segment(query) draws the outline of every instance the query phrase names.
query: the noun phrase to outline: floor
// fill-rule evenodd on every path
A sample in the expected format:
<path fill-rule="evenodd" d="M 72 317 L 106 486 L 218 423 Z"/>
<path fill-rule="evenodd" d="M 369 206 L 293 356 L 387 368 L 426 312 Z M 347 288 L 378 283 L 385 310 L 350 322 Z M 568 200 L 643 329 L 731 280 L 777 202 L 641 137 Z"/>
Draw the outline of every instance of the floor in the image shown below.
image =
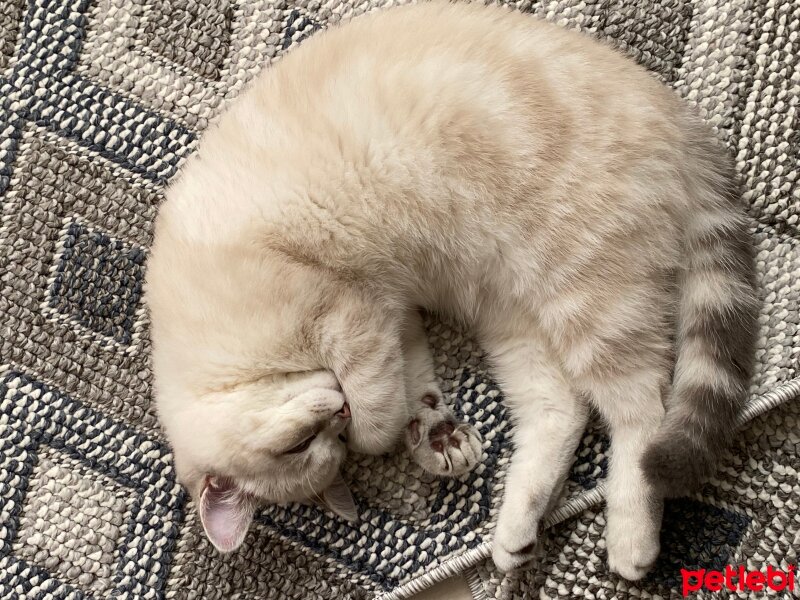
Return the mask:
<path fill-rule="evenodd" d="M 472 596 L 465 580 L 463 577 L 459 577 L 447 580 L 413 597 L 413 600 L 472 600 Z"/>

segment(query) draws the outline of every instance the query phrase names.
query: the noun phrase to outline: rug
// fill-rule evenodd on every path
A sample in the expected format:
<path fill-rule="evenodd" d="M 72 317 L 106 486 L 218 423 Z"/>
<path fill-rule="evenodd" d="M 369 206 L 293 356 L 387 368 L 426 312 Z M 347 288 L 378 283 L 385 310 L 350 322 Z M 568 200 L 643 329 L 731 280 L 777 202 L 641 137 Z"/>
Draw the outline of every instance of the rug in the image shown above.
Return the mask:
<path fill-rule="evenodd" d="M 0 0 L 0 497 L 0 598 L 7 599 L 402 599 L 454 573 L 467 573 L 475 598 L 665 598 L 680 594 L 679 567 L 743 564 L 752 570 L 796 564 L 800 533 L 798 465 L 799 430 L 800 260 L 797 109 L 800 86 L 800 2 L 769 0 L 565 0 L 513 3 L 516 8 L 611 41 L 692 102 L 736 155 L 758 245 L 758 268 L 764 298 L 757 370 L 739 438 L 719 470 L 698 495 L 669 503 L 663 533 L 664 551 L 652 576 L 631 585 L 606 572 L 602 502 L 609 443 L 601 426 L 593 424 L 582 441 L 562 500 L 549 519 L 543 561 L 526 574 L 504 578 L 486 561 L 514 433 L 501 394 L 469 333 L 430 319 L 427 324 L 442 388 L 459 417 L 476 425 L 484 439 L 484 455 L 477 469 L 456 480 L 440 480 L 424 474 L 404 453 L 379 458 L 352 457 L 346 473 L 358 503 L 360 522 L 351 525 L 320 509 L 301 506 L 271 507 L 260 513 L 241 550 L 222 557 L 206 541 L 191 501 L 175 480 L 170 451 L 160 432 L 151 398 L 148 319 L 140 298 L 153 220 L 165 186 L 195 146 L 200 133 L 252 77 L 317 30 L 363 12 L 392 4 L 381 0 L 149 0 Z"/>

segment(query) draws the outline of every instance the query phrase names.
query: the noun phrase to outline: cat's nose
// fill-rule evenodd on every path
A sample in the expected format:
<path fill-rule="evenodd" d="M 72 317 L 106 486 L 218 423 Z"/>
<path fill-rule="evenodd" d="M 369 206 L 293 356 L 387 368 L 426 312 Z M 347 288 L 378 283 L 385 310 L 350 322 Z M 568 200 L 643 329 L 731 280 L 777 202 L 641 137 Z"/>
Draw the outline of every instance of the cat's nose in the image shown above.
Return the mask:
<path fill-rule="evenodd" d="M 351 413 L 350 409 L 349 404 L 345 401 L 342 407 L 336 414 L 339 418 L 346 420 L 351 418 Z"/>

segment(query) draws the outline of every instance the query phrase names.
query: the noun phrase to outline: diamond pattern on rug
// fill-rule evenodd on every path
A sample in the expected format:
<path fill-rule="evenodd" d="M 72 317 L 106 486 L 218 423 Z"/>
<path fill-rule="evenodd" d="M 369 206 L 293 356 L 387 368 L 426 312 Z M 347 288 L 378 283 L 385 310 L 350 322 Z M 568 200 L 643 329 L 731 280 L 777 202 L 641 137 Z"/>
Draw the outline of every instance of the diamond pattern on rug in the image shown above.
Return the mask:
<path fill-rule="evenodd" d="M 61 7 L 55 2 L 43 5 L 31 3 L 20 34 L 24 40 L 10 70 L 0 82 L 0 98 L 6 98 L 5 106 L 11 109 L 11 124 L 19 128 L 23 122 L 34 122 L 97 152 L 105 157 L 150 180 L 164 182 L 176 171 L 178 161 L 194 138 L 183 126 L 151 111 L 133 106 L 130 98 L 122 97 L 72 73 L 82 43 L 88 5 L 87 0 L 75 0 Z"/>
<path fill-rule="evenodd" d="M 135 328 L 141 329 L 142 315 L 137 318 L 137 312 L 145 312 L 138 306 L 142 293 L 145 254 L 143 250 L 135 246 L 129 247 L 121 241 L 74 221 L 67 226 L 59 243 L 59 249 L 53 271 L 48 302 L 49 307 L 57 312 L 102 335 L 110 337 L 122 344 L 129 344 L 136 333 Z"/>
<path fill-rule="evenodd" d="M 117 417 L 148 431 L 156 431 L 156 415 L 150 408 L 147 363 L 145 321 L 136 316 L 127 345 L 79 324 L 49 307 L 54 265 L 58 265 L 65 224 L 75 223 L 122 241 L 130 248 L 149 246 L 158 195 L 149 187 L 127 180 L 118 167 L 71 142 L 65 142 L 41 128 L 26 125 L 17 146 L 14 168 L 3 203 L 3 228 L 0 234 L 0 272 L 14 275 L 0 278 L 0 306 L 3 312 L 3 334 L 0 338 L 0 362 L 26 366 L 27 371 L 43 377 L 71 396 L 97 407 L 104 407 Z M 140 301 L 137 311 L 144 311 Z"/>
<path fill-rule="evenodd" d="M 13 550 L 15 556 L 52 574 L 86 592 L 103 596 L 111 591 L 118 554 L 117 549 L 124 536 L 124 527 L 133 499 L 116 482 L 100 473 L 87 469 L 81 462 L 46 447 L 39 455 L 38 463 L 33 469 L 20 519 L 18 534 Z"/>
<path fill-rule="evenodd" d="M 150 245 L 153 220 L 160 197 L 153 189 L 132 181 L 110 163 L 90 153 L 84 153 L 80 147 L 65 144 L 56 137 L 36 127 L 26 127 L 23 131 L 16 152 L 14 169 L 5 198 L 5 204 L 14 212 L 9 212 L 8 229 L 25 248 L 25 258 L 31 258 L 40 246 L 52 253 L 61 236 L 64 220 L 77 216 L 88 225 L 99 228 L 114 237 L 123 238 L 141 246 Z"/>
<path fill-rule="evenodd" d="M 103 590 L 109 595 L 152 599 L 159 598 L 185 496 L 175 481 L 166 447 L 42 384 L 13 371 L 0 380 L 0 418 L 5 425 L 0 431 L 0 515 L 4 524 L 0 532 L 0 589 L 13 589 L 23 597 L 76 597 L 80 589 Z"/>

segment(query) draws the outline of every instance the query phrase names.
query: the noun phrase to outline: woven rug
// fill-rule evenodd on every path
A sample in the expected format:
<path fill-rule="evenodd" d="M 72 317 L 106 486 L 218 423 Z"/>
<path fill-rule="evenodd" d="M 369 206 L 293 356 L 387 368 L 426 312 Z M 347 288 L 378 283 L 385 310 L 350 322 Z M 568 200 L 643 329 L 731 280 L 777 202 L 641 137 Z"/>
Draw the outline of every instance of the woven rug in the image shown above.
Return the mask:
<path fill-rule="evenodd" d="M 679 595 L 679 569 L 744 564 L 752 570 L 796 564 L 800 537 L 800 421 L 798 363 L 800 348 L 800 259 L 797 108 L 800 89 L 800 3 L 787 0 L 570 0 L 516 3 L 514 7 L 611 41 L 694 104 L 736 155 L 754 225 L 764 300 L 757 372 L 739 438 L 717 473 L 697 496 L 669 503 L 663 533 L 663 554 L 652 576 L 633 585 L 606 572 L 601 501 L 609 446 L 602 428 L 593 424 L 582 442 L 561 503 L 550 517 L 543 561 L 527 574 L 503 578 L 486 562 L 513 434 L 500 392 L 469 335 L 438 322 L 428 322 L 441 384 L 459 416 L 477 425 L 485 442 L 482 464 L 459 480 L 439 480 L 426 475 L 402 453 L 382 458 L 353 457 L 346 470 L 364 519 L 352 525 L 314 507 L 293 506 L 264 509 L 240 551 L 221 557 L 204 538 L 194 507 L 177 483 L 151 400 L 148 325 L 140 294 L 153 220 L 164 187 L 193 148 L 203 129 L 258 71 L 320 28 L 384 4 L 380 1 L 149 0 L 0 0 L 0 481 L 0 598 L 261 599 L 401 599 L 453 573 L 466 572 L 476 598 L 651 598 Z"/>

